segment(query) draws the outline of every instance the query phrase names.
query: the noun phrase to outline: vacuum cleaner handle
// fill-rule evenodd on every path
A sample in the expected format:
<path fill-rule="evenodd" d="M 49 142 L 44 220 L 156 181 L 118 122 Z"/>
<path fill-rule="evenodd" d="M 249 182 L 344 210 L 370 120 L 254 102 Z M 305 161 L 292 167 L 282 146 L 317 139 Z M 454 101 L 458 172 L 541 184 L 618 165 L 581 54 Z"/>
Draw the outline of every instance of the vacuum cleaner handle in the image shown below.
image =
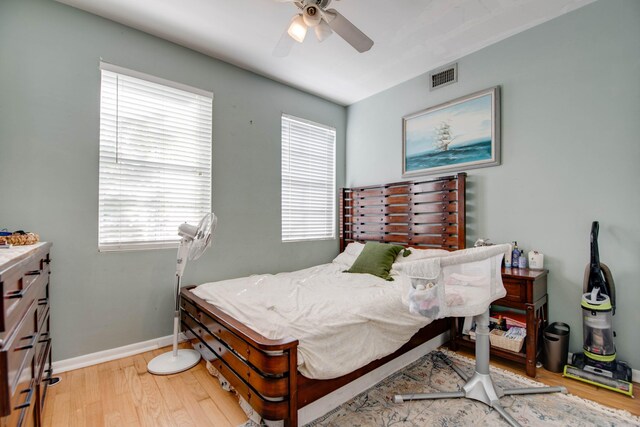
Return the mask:
<path fill-rule="evenodd" d="M 591 254 L 590 263 L 588 269 L 588 274 L 585 274 L 585 281 L 583 287 L 584 293 L 591 293 L 597 287 L 600 294 L 609 296 L 615 314 L 615 290 L 611 273 L 608 267 L 600 263 L 599 256 L 598 242 L 599 226 L 599 221 L 593 221 L 592 225 L 590 238 Z"/>
<path fill-rule="evenodd" d="M 586 292 L 591 293 L 596 288 L 598 288 L 600 293 L 609 297 L 601 268 L 600 267 L 598 245 L 597 241 L 598 237 L 599 225 L 598 221 L 594 221 L 592 224 L 590 239 L 591 257 L 590 259 L 588 281 L 586 284 Z"/>
<path fill-rule="evenodd" d="M 599 225 L 599 221 L 593 221 L 592 225 L 590 239 L 591 259 L 590 263 L 592 271 L 594 268 L 599 269 L 600 263 L 599 256 L 598 243 Z"/>

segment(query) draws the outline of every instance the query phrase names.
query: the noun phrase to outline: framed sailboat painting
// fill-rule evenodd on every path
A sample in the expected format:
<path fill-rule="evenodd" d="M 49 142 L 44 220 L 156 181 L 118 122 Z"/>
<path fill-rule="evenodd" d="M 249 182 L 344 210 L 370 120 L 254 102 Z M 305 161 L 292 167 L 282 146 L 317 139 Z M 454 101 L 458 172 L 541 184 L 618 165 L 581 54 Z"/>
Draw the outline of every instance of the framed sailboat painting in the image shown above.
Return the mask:
<path fill-rule="evenodd" d="M 498 86 L 444 103 L 410 115 L 403 118 L 403 177 L 443 173 L 499 165 L 500 161 L 500 91 Z"/>

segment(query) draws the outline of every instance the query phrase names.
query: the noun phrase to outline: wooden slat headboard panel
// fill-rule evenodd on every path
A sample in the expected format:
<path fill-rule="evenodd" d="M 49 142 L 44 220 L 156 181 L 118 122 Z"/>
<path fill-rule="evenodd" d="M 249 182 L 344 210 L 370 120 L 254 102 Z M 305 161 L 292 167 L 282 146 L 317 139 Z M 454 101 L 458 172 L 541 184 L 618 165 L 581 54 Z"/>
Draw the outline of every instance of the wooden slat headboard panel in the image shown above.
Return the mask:
<path fill-rule="evenodd" d="M 411 182 L 407 181 L 373 186 L 341 189 L 340 202 L 340 237 L 341 251 L 349 243 L 355 241 L 364 242 L 369 241 L 386 242 L 408 246 L 454 250 L 465 248 L 465 189 L 466 173 L 428 180 Z"/>

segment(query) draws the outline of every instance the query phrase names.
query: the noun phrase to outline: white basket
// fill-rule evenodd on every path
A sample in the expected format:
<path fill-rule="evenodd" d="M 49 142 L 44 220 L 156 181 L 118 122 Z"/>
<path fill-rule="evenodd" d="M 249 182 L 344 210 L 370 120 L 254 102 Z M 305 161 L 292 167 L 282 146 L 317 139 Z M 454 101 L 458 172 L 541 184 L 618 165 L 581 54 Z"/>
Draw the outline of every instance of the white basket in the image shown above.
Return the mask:
<path fill-rule="evenodd" d="M 524 343 L 524 337 L 517 339 L 512 339 L 504 337 L 505 331 L 495 329 L 490 332 L 489 338 L 492 346 L 518 353 L 521 351 Z"/>

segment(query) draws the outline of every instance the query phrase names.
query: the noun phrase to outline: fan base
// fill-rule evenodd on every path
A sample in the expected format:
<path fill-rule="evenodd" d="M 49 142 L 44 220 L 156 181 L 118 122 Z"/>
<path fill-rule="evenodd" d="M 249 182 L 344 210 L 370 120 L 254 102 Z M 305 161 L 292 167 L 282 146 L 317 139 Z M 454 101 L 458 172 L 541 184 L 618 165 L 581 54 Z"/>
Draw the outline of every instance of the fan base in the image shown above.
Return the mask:
<path fill-rule="evenodd" d="M 166 375 L 178 373 L 189 369 L 195 366 L 200 361 L 200 353 L 195 350 L 187 349 L 180 349 L 177 353 L 177 357 L 174 357 L 172 350 L 156 357 L 149 362 L 147 368 L 150 373 L 156 375 Z"/>

